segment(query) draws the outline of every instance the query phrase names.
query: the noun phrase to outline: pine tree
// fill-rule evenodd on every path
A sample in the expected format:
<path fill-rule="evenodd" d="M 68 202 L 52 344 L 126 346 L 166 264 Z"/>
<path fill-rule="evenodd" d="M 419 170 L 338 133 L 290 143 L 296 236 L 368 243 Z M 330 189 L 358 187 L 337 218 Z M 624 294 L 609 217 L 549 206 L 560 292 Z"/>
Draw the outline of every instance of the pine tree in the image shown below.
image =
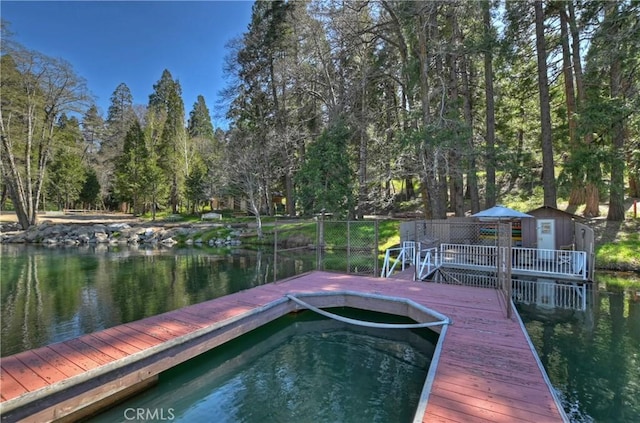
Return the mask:
<path fill-rule="evenodd" d="M 296 178 L 298 185 L 298 197 L 303 213 L 308 215 L 325 211 L 343 217 L 353 208 L 355 200 L 353 189 L 354 183 L 347 151 L 348 143 L 352 135 L 349 130 L 343 122 L 336 122 L 330 128 L 326 129 L 316 141 L 309 146 L 305 160 Z"/>
<path fill-rule="evenodd" d="M 80 193 L 86 180 L 86 171 L 82 161 L 83 145 L 82 135 L 78 120 L 74 117 L 69 118 L 63 114 L 58 121 L 54 133 L 57 146 L 54 152 L 53 159 L 48 172 L 48 191 L 49 197 L 54 199 L 59 209 L 73 208 L 75 203 L 80 197 Z"/>
<path fill-rule="evenodd" d="M 154 136 L 159 133 L 158 142 L 154 142 L 154 152 L 158 158 L 158 164 L 170 182 L 169 203 L 174 214 L 178 213 L 183 189 L 184 181 L 189 173 L 189 147 L 184 124 L 185 118 L 184 106 L 182 98 L 181 87 L 178 81 L 174 81 L 169 71 L 165 69 L 159 81 L 153 86 L 154 91 L 149 98 L 149 112 L 156 114 Z"/>
<path fill-rule="evenodd" d="M 220 158 L 222 147 L 216 139 L 209 111 L 203 96 L 199 95 L 191 110 L 187 128 L 187 133 L 189 138 L 191 167 L 185 181 L 185 195 L 190 205 L 191 212 L 195 214 L 197 206 L 214 196 L 209 188 L 215 185 L 215 168 L 221 167 Z"/>
<path fill-rule="evenodd" d="M 187 127 L 187 132 L 190 138 L 199 138 L 212 140 L 214 137 L 214 131 L 209 110 L 202 95 L 199 95 L 196 102 L 194 103 L 192 111 L 189 114 L 189 119 Z"/>
<path fill-rule="evenodd" d="M 102 195 L 108 205 L 115 207 L 114 188 L 115 181 L 114 174 L 115 160 L 122 153 L 125 137 L 131 126 L 136 118 L 133 106 L 133 97 L 128 86 L 124 83 L 120 83 L 115 89 L 110 98 L 110 103 L 105 124 L 106 127 L 104 139 L 100 146 L 97 158 L 97 172 L 99 181 L 103 191 Z"/>
<path fill-rule="evenodd" d="M 144 192 L 149 190 L 145 180 L 145 172 L 150 153 L 147 148 L 145 141 L 145 135 L 137 119 L 132 124 L 125 137 L 122 153 L 116 158 L 115 175 L 115 182 L 114 186 L 116 195 L 119 200 L 130 205 L 134 214 L 138 215 L 143 213 L 143 202 Z"/>

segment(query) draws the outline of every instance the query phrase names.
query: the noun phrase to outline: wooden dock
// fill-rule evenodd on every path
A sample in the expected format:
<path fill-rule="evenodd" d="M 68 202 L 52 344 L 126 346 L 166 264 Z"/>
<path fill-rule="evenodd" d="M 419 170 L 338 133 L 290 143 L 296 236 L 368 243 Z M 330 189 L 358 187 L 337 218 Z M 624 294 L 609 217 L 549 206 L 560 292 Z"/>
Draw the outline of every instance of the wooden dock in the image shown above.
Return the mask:
<path fill-rule="evenodd" d="M 178 310 L 3 358 L 0 362 L 0 408 L 3 421 L 28 421 L 41 422 L 59 419 L 71 420 L 110 400 L 113 395 L 124 396 L 154 381 L 159 373 L 282 315 L 292 310 L 292 302 L 284 296 L 288 293 L 341 292 L 348 291 L 405 298 L 443 314 L 454 321 L 446 330 L 438 359 L 431 364 L 437 368 L 426 401 L 422 422 L 561 422 L 567 420 L 552 392 L 545 374 L 518 316 L 508 319 L 498 291 L 488 289 L 346 275 L 322 272 L 313 272 L 295 278 L 254 288 Z"/>

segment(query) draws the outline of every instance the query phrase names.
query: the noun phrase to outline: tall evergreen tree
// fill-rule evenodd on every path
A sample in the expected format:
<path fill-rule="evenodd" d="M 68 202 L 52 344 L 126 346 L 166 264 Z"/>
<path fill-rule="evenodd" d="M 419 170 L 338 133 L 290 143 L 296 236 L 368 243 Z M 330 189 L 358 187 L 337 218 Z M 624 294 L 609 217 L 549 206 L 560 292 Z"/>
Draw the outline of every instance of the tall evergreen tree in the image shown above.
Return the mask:
<path fill-rule="evenodd" d="M 85 167 L 82 161 L 83 143 L 79 122 L 75 117 L 69 118 L 63 114 L 58 121 L 53 135 L 57 140 L 57 145 L 54 152 L 47 179 L 49 198 L 53 198 L 59 209 L 74 208 L 75 202 L 79 199 L 86 177 Z"/>
<path fill-rule="evenodd" d="M 221 145 L 216 140 L 209 110 L 203 96 L 199 95 L 192 108 L 187 126 L 187 132 L 189 139 L 191 165 L 185 181 L 185 195 L 190 205 L 191 212 L 195 213 L 198 206 L 215 195 L 210 188 L 215 184 L 215 168 L 220 166 Z"/>
<path fill-rule="evenodd" d="M 482 4 L 483 11 L 484 41 L 485 46 L 484 63 L 485 98 L 486 108 L 485 116 L 486 138 L 486 166 L 487 172 L 485 208 L 493 207 L 496 203 L 496 157 L 495 144 L 496 130 L 494 96 L 493 49 L 495 45 L 495 37 L 493 27 L 491 21 L 491 1 L 485 0 Z"/>
<path fill-rule="evenodd" d="M 92 105 L 83 116 L 81 124 L 83 137 L 85 144 L 84 151 L 85 159 L 95 165 L 97 165 L 97 155 L 105 139 L 105 123 L 102 117 L 99 113 L 97 106 Z"/>
<path fill-rule="evenodd" d="M 169 203 L 173 213 L 178 213 L 181 199 L 184 181 L 189 173 L 188 140 L 185 130 L 185 116 L 184 105 L 181 95 L 181 87 L 178 81 L 174 81 L 169 71 L 165 69 L 159 81 L 153 86 L 154 91 L 149 98 L 149 111 L 156 115 L 154 132 L 159 134 L 159 142 L 154 144 L 156 153 L 159 159 L 159 165 L 170 183 Z"/>
<path fill-rule="evenodd" d="M 538 85 L 540 101 L 541 145 L 543 160 L 543 174 L 542 174 L 544 193 L 544 206 L 557 207 L 557 200 L 555 176 L 555 169 L 553 153 L 553 146 L 549 91 L 548 76 L 547 54 L 544 30 L 544 24 L 545 16 L 543 8 L 543 1 L 538 0 L 534 1 L 536 37 L 536 48 L 538 68 Z"/>
<path fill-rule="evenodd" d="M 120 83 L 115 89 L 110 98 L 110 103 L 105 124 L 106 127 L 104 139 L 100 146 L 97 159 L 97 173 L 102 192 L 102 198 L 111 206 L 115 206 L 114 202 L 114 190 L 115 176 L 114 171 L 116 158 L 122 153 L 125 137 L 131 126 L 136 118 L 133 105 L 133 97 L 128 86 L 124 83 Z"/>
<path fill-rule="evenodd" d="M 308 215 L 325 211 L 343 217 L 353 208 L 355 201 L 353 188 L 354 184 L 347 151 L 349 139 L 353 136 L 343 122 L 336 122 L 331 127 L 326 129 L 316 141 L 310 145 L 305 160 L 297 176 L 298 188 L 298 197 L 303 213 Z"/>
<path fill-rule="evenodd" d="M 188 136 L 192 138 L 214 139 L 214 129 L 211 120 L 211 116 L 208 108 L 202 95 L 199 95 L 196 102 L 194 103 L 193 108 L 189 114 L 189 118 L 187 128 Z"/>
<path fill-rule="evenodd" d="M 141 214 L 143 211 L 142 193 L 146 188 L 144 181 L 145 166 L 149 156 L 149 152 L 146 145 L 144 132 L 136 119 L 132 124 L 124 139 L 124 143 L 122 152 L 116 160 L 115 175 L 115 192 L 119 200 L 130 205 L 134 214 Z"/>

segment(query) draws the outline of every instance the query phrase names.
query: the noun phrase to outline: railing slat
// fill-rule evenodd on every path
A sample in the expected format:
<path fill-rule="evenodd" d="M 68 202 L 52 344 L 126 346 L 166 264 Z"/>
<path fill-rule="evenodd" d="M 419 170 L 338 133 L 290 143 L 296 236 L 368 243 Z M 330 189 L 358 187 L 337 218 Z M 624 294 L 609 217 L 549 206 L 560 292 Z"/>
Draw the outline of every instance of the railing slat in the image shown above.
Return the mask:
<path fill-rule="evenodd" d="M 586 253 L 582 251 L 553 250 L 518 247 L 512 247 L 512 271 L 536 273 L 545 273 L 552 275 L 579 277 L 583 280 L 587 279 Z M 497 246 L 486 246 L 442 243 L 440 247 L 440 253 L 442 257 L 442 264 L 461 265 L 469 265 L 481 268 L 496 267 Z"/>

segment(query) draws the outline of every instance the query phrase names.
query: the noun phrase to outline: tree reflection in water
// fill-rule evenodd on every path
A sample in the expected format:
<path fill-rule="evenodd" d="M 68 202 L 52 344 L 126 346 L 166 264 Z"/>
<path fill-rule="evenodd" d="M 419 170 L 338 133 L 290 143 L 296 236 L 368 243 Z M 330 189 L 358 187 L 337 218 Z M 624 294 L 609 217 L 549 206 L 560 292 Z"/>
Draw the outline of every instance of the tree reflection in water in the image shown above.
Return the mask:
<path fill-rule="evenodd" d="M 558 391 L 566 411 L 573 422 L 600 422 L 607 423 L 640 421 L 640 320 L 640 299 L 635 294 L 640 283 L 632 288 L 623 288 L 624 284 L 616 283 L 615 278 L 602 276 L 597 290 L 592 290 L 587 311 L 552 310 L 541 307 L 519 305 L 520 314 L 552 383 Z"/>
<path fill-rule="evenodd" d="M 151 249 L 101 246 L 82 248 L 52 248 L 18 245 L 0 245 L 2 264 L 0 268 L 0 289 L 2 328 L 1 356 L 5 356 L 169 311 L 263 284 L 273 280 L 273 255 L 269 252 L 240 250 L 188 249 Z M 314 264 L 314 254 L 293 256 L 278 255 L 278 277 L 285 277 L 311 270 Z"/>

